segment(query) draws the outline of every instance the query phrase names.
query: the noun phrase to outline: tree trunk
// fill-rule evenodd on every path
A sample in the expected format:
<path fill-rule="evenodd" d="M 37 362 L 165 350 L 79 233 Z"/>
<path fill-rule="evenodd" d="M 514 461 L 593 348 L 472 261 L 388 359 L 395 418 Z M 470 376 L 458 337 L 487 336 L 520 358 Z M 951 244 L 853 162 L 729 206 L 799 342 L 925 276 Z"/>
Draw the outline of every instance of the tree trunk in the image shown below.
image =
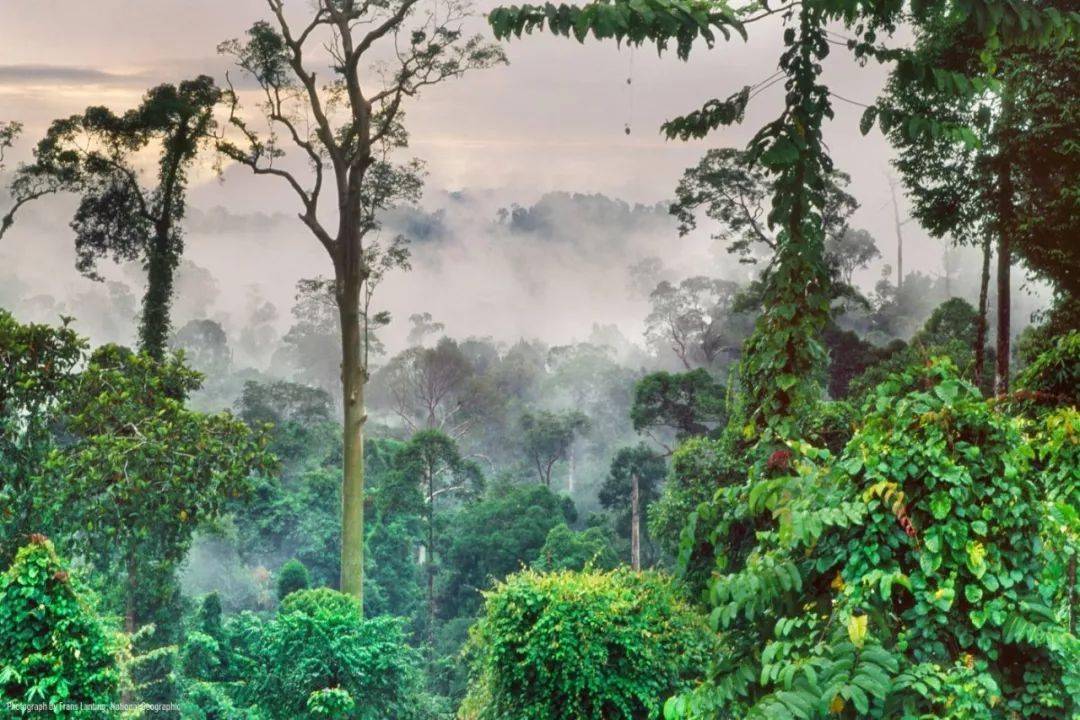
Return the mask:
<path fill-rule="evenodd" d="M 903 274 L 903 246 L 902 225 L 898 202 L 896 196 L 895 182 L 890 178 L 889 182 L 894 213 L 894 223 L 897 245 L 897 279 L 896 286 L 898 298 L 902 287 L 904 275 Z"/>
<path fill-rule="evenodd" d="M 136 563 L 134 558 L 130 553 L 126 560 L 127 587 L 125 594 L 124 632 L 128 635 L 128 642 L 137 630 L 137 623 L 135 601 L 135 594 L 137 589 L 136 570 Z M 134 700 L 132 688 L 125 685 L 121 693 L 121 703 L 132 704 Z"/>
<path fill-rule="evenodd" d="M 984 239 L 978 311 L 978 321 L 976 333 L 974 380 L 976 385 L 981 388 L 983 384 L 985 365 L 986 343 L 988 324 L 988 300 L 990 269 L 990 263 L 992 248 L 991 238 L 988 234 Z"/>
<path fill-rule="evenodd" d="M 126 562 L 127 586 L 125 597 L 125 618 L 124 625 L 125 631 L 130 637 L 137 629 L 137 623 L 135 601 L 135 595 L 138 588 L 135 558 L 129 556 Z"/>
<path fill-rule="evenodd" d="M 573 442 L 571 442 L 569 449 L 569 462 L 568 485 L 568 494 L 573 495 L 575 487 L 576 456 Z"/>
<path fill-rule="evenodd" d="M 146 262 L 147 284 L 144 296 L 139 331 L 139 348 L 157 361 L 163 359 L 167 347 L 170 328 L 170 308 L 174 279 L 175 259 L 170 249 L 169 228 L 159 228 L 156 232 Z"/>
<path fill-rule="evenodd" d="M 434 471 L 429 467 L 428 475 L 428 547 L 426 568 L 427 580 L 427 596 L 428 626 L 427 631 L 429 646 L 428 651 L 430 655 L 429 660 L 434 658 L 436 606 L 434 588 L 435 562 L 434 531 L 434 503 L 435 499 L 434 488 Z"/>
<path fill-rule="evenodd" d="M 997 280 L 997 311 L 995 393 L 1000 396 L 1009 392 L 1011 324 L 1011 234 L 1015 227 L 1014 188 L 1011 175 L 1008 133 L 1012 116 L 1013 99 L 1006 88 L 1003 102 L 1001 122 L 1002 134 L 997 165 L 998 181 L 997 215 L 998 247 Z"/>
<path fill-rule="evenodd" d="M 631 473 L 631 566 L 634 571 L 639 571 L 641 568 L 640 545 L 640 496 L 639 479 L 637 473 Z"/>
<path fill-rule="evenodd" d="M 364 394 L 367 375 L 362 359 L 362 345 L 359 303 L 361 284 L 360 262 L 358 258 L 338 272 L 338 295 L 342 340 L 342 373 L 344 416 L 344 435 L 340 591 L 363 600 L 364 491 L 364 461 L 363 430 L 366 420 Z"/>
<path fill-rule="evenodd" d="M 997 318 L 996 341 L 996 365 L 994 391 L 996 395 L 1003 395 L 1009 392 L 1011 311 L 1011 243 L 1007 234 L 1003 234 L 999 240 L 997 272 Z"/>

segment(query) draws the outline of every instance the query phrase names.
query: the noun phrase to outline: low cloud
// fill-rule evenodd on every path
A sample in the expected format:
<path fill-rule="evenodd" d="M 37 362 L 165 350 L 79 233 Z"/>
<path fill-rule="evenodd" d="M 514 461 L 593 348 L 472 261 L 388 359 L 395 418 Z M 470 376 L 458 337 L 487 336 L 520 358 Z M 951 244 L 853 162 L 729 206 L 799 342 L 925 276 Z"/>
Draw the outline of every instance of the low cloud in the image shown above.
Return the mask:
<path fill-rule="evenodd" d="M 0 84 L 13 85 L 29 85 L 52 84 L 64 85 L 73 84 L 123 85 L 145 84 L 148 78 L 142 74 L 118 74 L 93 67 L 37 64 L 16 64 L 14 65 L 0 65 Z"/>

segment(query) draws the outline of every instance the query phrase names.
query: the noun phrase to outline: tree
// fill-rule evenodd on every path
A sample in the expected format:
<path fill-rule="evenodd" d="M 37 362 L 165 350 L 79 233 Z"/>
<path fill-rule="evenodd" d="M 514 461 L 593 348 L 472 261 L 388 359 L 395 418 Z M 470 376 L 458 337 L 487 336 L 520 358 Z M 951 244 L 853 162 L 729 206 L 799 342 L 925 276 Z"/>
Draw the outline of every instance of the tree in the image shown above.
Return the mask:
<path fill-rule="evenodd" d="M 690 685 L 716 648 L 715 641 L 697 614 L 679 596 L 669 579 L 652 573 L 631 573 L 624 569 L 606 573 L 594 571 L 541 574 L 527 570 L 507 579 L 485 595 L 484 615 L 470 633 L 473 662 L 470 691 L 459 716 L 468 720 L 493 720 L 506 717 L 526 717 L 536 720 L 558 720 L 564 718 L 625 720 L 659 717 L 663 698 Z"/>
<path fill-rule="evenodd" d="M 75 516 L 76 539 L 99 570 L 118 569 L 124 578 L 125 626 L 129 633 L 156 617 L 173 598 L 176 569 L 184 559 L 197 524 L 217 518 L 228 499 L 250 491 L 250 472 L 271 465 L 264 449 L 266 440 L 227 414 L 206 415 L 184 408 L 185 397 L 199 386 L 200 377 L 173 357 L 159 363 L 148 356 L 114 346 L 105 346 L 92 353 L 74 388 L 63 403 L 70 439 L 63 451 L 51 458 L 52 471 L 58 474 L 68 512 Z"/>
<path fill-rule="evenodd" d="M 394 165 L 390 153 L 405 146 L 407 138 L 403 125 L 403 102 L 430 85 L 505 61 L 501 50 L 477 38 L 464 39 L 460 27 L 469 7 L 454 0 L 443 2 L 441 9 L 422 10 L 416 0 L 397 0 L 389 4 L 358 3 L 354 0 L 319 0 L 302 26 L 294 27 L 286 18 L 283 0 L 266 0 L 274 21 L 253 24 L 244 42 L 235 39 L 220 46 L 262 88 L 264 101 L 259 106 L 271 131 L 263 137 L 236 112 L 238 95 L 230 92 L 234 109 L 229 123 L 241 138 L 218 144 L 222 153 L 259 174 L 283 179 L 301 202 L 300 218 L 329 255 L 334 269 L 333 292 L 339 312 L 342 356 L 341 371 L 344 418 L 341 591 L 361 597 L 363 584 L 363 427 L 365 419 L 364 387 L 368 378 L 365 308 L 385 270 L 403 265 L 406 259 L 399 240 L 382 247 L 374 238 L 380 225 L 377 214 L 388 207 L 417 199 L 422 186 L 418 163 Z M 275 131 L 282 131 L 309 163 L 310 182 L 275 163 L 285 152 Z M 375 86 L 367 87 L 363 67 L 383 45 L 396 48 Z M 325 187 L 333 183 L 332 214 L 319 215 Z M 325 63 L 313 62 L 307 49 L 326 42 Z M 317 80 L 315 67 L 331 67 L 329 83 Z M 327 216 L 337 222 L 336 229 L 324 226 Z"/>
<path fill-rule="evenodd" d="M 416 653 L 408 646 L 399 620 L 388 617 L 365 619 L 358 598 L 324 589 L 296 591 L 284 599 L 276 617 L 266 625 L 257 654 L 255 673 L 249 680 L 249 693 L 256 706 L 271 720 L 311 719 L 333 717 L 343 720 L 412 717 L 424 706 Z M 336 714 L 326 711 L 329 704 L 341 709 Z"/>
<path fill-rule="evenodd" d="M 643 443 L 636 446 L 621 448 L 613 458 L 609 474 L 599 493 L 599 501 L 603 507 L 616 512 L 617 528 L 624 533 L 629 531 L 631 550 L 631 566 L 635 571 L 641 569 L 641 546 L 642 516 L 660 495 L 660 489 L 667 472 L 666 463 Z"/>
<path fill-rule="evenodd" d="M 228 337 L 219 323 L 208 319 L 196 319 L 189 322 L 173 334 L 170 340 L 170 348 L 175 351 L 180 350 L 184 352 L 185 361 L 189 362 L 192 368 L 209 377 L 218 377 L 227 373 L 232 364 L 232 354 L 228 345 Z"/>
<path fill-rule="evenodd" d="M 283 564 L 279 571 L 277 583 L 277 594 L 279 601 L 284 599 L 289 595 L 298 591 L 307 589 L 310 585 L 309 574 L 306 567 L 300 561 L 293 559 Z"/>
<path fill-rule="evenodd" d="M 331 396 L 322 389 L 283 381 L 274 381 L 263 383 L 255 381 L 246 381 L 236 407 L 239 417 L 249 424 L 270 423 L 276 425 L 291 423 L 301 426 L 308 426 L 319 423 L 332 421 L 333 409 Z"/>
<path fill-rule="evenodd" d="M 558 496 L 542 485 L 513 485 L 495 482 L 480 501 L 463 507 L 453 518 L 446 534 L 448 540 L 444 555 L 445 579 L 439 610 L 444 618 L 473 617 L 482 600 L 479 591 L 489 587 L 494 580 L 503 578 L 537 559 L 552 528 L 563 523 L 574 523 L 577 519 L 576 510 L 568 498 Z"/>
<path fill-rule="evenodd" d="M 687 371 L 695 366 L 710 365 L 718 359 L 721 352 L 737 350 L 737 342 L 726 335 L 726 331 L 737 286 L 731 282 L 698 276 L 685 279 L 676 285 L 666 281 L 659 283 L 650 295 L 651 310 L 646 319 L 646 339 L 658 353 L 671 349 Z"/>
<path fill-rule="evenodd" d="M 539 482 L 550 489 L 554 465 L 561 460 L 566 460 L 571 446 L 576 436 L 588 430 L 590 423 L 585 415 L 574 410 L 556 414 L 548 411 L 541 411 L 537 413 L 527 412 L 521 417 L 522 448 L 529 461 L 537 470 Z"/>
<path fill-rule="evenodd" d="M 180 225 L 186 210 L 187 171 L 216 128 L 213 111 L 222 94 L 210 77 L 202 76 L 176 85 L 165 84 L 149 90 L 140 106 L 119 116 L 104 107 L 89 107 L 83 114 L 55 121 L 37 148 L 35 165 L 25 173 L 48 176 L 82 196 L 73 219 L 78 269 L 91 278 L 98 278 L 96 266 L 98 259 L 107 255 L 119 261 L 140 261 L 147 273 L 147 285 L 143 300 L 139 334 L 140 348 L 159 361 L 166 351 L 170 330 L 170 310 L 175 272 L 183 252 L 183 237 Z M 139 180 L 138 155 L 149 148 L 159 151 L 157 183 L 147 188 Z"/>
<path fill-rule="evenodd" d="M 740 262 L 755 263 L 764 253 L 770 266 L 777 247 L 776 233 L 768 221 L 765 202 L 769 195 L 769 174 L 748 151 L 729 148 L 709 150 L 698 165 L 685 171 L 676 190 L 676 200 L 669 209 L 679 222 L 679 232 L 684 235 L 696 228 L 699 210 L 721 226 L 713 238 L 726 244 L 728 252 L 739 256 Z M 858 209 L 858 202 L 844 189 L 850 182 L 850 176 L 834 170 L 826 184 L 822 218 L 828 255 L 841 281 L 850 284 L 851 273 L 880 255 L 872 238 L 865 230 L 852 230 L 848 224 L 849 217 Z"/>
<path fill-rule="evenodd" d="M 1068 149 L 1066 137 L 1076 107 L 1075 98 L 1062 89 L 1080 67 L 1080 54 L 1072 43 L 984 48 L 983 33 L 946 12 L 936 12 L 920 25 L 915 51 L 922 62 L 933 65 L 942 85 L 966 88 L 966 92 L 953 94 L 915 74 L 896 71 L 881 109 L 892 117 L 890 135 L 900 151 L 897 163 L 913 200 L 915 215 L 938 237 L 952 236 L 962 243 L 984 246 L 984 284 L 979 305 L 986 296 L 991 238 L 997 249 L 997 311 L 995 392 L 1007 393 L 1010 373 L 1010 272 L 1014 254 L 1068 296 L 1079 287 L 1073 269 L 1080 260 L 1065 241 L 1067 216 L 1076 216 L 1075 185 L 1076 154 Z M 966 128 L 966 134 L 930 132 L 925 118 Z M 1076 10 L 1067 3 L 1049 9 Z M 918 118 L 904 126 L 904 117 Z M 982 357 L 976 360 L 981 375 Z"/>
<path fill-rule="evenodd" d="M 26 543 L 30 534 L 60 525 L 65 513 L 52 479 L 42 468 L 56 447 L 53 429 L 62 418 L 62 403 L 75 382 L 78 368 L 85 358 L 86 341 L 74 332 L 66 321 L 58 328 L 46 325 L 20 324 L 8 311 L 0 310 L 0 479 L 0 564 L 5 566 L 11 562 L 17 549 Z"/>
<path fill-rule="evenodd" d="M 723 425 L 726 418 L 726 387 L 714 380 L 706 370 L 700 368 L 684 373 L 655 372 L 644 377 L 635 385 L 634 400 L 630 415 L 635 431 L 650 433 L 655 429 L 664 428 L 672 430 L 680 441 L 689 437 L 704 435 Z"/>
<path fill-rule="evenodd" d="M 410 315 L 409 320 L 412 326 L 407 337 L 407 342 L 412 346 L 423 345 L 425 340 L 429 335 L 433 335 L 437 336 L 445 330 L 445 326 L 443 323 L 434 321 L 432 314 L 427 312 Z"/>
<path fill-rule="evenodd" d="M 437 535 L 437 515 L 436 504 L 438 500 L 463 499 L 474 497 L 482 490 L 483 478 L 477 465 L 462 459 L 455 443 L 450 437 L 436 430 L 427 430 L 417 433 L 395 456 L 395 467 L 420 487 L 425 497 L 424 507 L 426 564 L 425 571 L 427 578 L 428 639 L 433 647 L 434 643 L 436 611 L 435 578 L 438 566 L 436 555 L 439 542 Z"/>
<path fill-rule="evenodd" d="M 471 425 L 470 409 L 476 399 L 469 384 L 475 373 L 472 364 L 454 340 L 444 337 L 433 347 L 414 346 L 392 358 L 377 374 L 384 392 L 388 393 L 394 411 L 411 433 L 422 429 L 438 430 L 456 438 L 461 436 Z"/>
<path fill-rule="evenodd" d="M 553 526 L 548 534 L 536 560 L 532 564 L 532 568 L 540 572 L 554 572 L 564 570 L 581 571 L 587 567 L 599 570 L 611 570 L 618 566 L 619 561 L 613 546 L 614 540 L 610 526 L 593 526 L 581 531 L 574 531 L 565 523 Z"/>
<path fill-rule="evenodd" d="M 8 186 L 9 204 L 7 211 L 0 218 L 0 240 L 14 223 L 15 217 L 19 210 L 28 203 L 61 190 L 70 179 L 69 175 L 58 176 L 31 165 L 21 165 L 17 170 L 14 177 Z M 12 148 L 23 129 L 22 123 L 15 121 L 0 121 L 0 174 L 5 170 L 5 153 Z"/>
<path fill-rule="evenodd" d="M 58 558 L 51 542 L 42 535 L 33 534 L 27 545 L 19 550 L 13 563 L 0 577 L 0 699 L 5 705 L 7 718 L 51 716 L 85 720 L 100 717 L 99 707 L 115 703 L 118 697 L 119 674 L 116 657 L 120 644 L 96 613 L 81 585 Z"/>

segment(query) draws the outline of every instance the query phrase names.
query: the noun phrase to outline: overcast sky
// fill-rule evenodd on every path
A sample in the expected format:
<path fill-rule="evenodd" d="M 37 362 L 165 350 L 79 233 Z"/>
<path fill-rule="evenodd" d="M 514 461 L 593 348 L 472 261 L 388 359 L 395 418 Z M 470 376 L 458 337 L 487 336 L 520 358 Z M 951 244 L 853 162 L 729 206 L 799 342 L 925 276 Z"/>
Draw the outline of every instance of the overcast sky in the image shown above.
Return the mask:
<path fill-rule="evenodd" d="M 755 23 L 748 42 L 737 39 L 708 51 L 703 45 L 684 63 L 644 47 L 631 52 L 613 45 L 534 35 L 507 45 L 511 65 L 480 72 L 427 91 L 407 109 L 413 153 L 428 162 L 428 204 L 435 208 L 448 191 L 464 190 L 490 198 L 484 209 L 514 202 L 528 205 L 549 191 L 601 193 L 628 201 L 652 204 L 669 199 L 681 173 L 710 147 L 740 145 L 779 110 L 779 85 L 756 98 L 742 126 L 720 131 L 703 142 L 666 142 L 657 131 L 664 120 L 763 79 L 775 72 L 780 43 L 780 22 Z M 23 157 L 51 119 L 78 112 L 90 104 L 105 104 L 120 110 L 134 105 L 147 87 L 205 73 L 222 80 L 229 64 L 214 51 L 220 41 L 241 35 L 254 20 L 266 17 L 264 0 L 4 0 L 0 6 L 0 119 L 17 119 L 26 123 L 26 135 L 14 158 Z M 827 127 L 826 139 L 838 167 L 853 176 L 851 191 L 862 205 L 852 224 L 872 231 L 888 261 L 896 251 L 888 183 L 890 148 L 877 132 L 862 138 L 857 129 L 861 108 L 837 100 L 835 120 Z M 263 258 L 251 268 L 237 269 L 242 256 L 222 248 L 229 238 L 191 236 L 188 257 L 220 276 L 238 273 L 246 284 L 263 280 L 269 294 L 287 297 L 296 278 L 327 268 L 314 242 L 295 226 L 296 254 L 285 258 Z M 220 182 L 207 170 L 190 192 L 190 204 L 199 211 L 225 205 L 233 213 L 293 212 L 294 200 L 275 183 L 233 167 Z M 65 277 L 53 262 L 45 273 L 34 274 L 44 248 L 60 254 L 71 243 L 65 217 L 38 208 L 36 231 L 56 246 L 17 228 L 0 250 L 0 262 L 25 265 L 30 284 Z M 871 102 L 882 87 L 884 72 L 878 67 L 858 68 L 840 47 L 828 63 L 826 81 L 838 93 L 858 102 Z M 440 284 L 427 277 L 422 285 L 402 281 L 396 292 L 399 316 L 434 306 L 465 314 L 476 307 L 439 296 Z M 940 273 L 940 245 L 909 224 L 906 267 Z M 674 233 L 654 233 L 655 255 L 685 252 L 683 265 L 715 263 L 701 245 L 681 245 Z M 455 297 L 483 286 L 488 273 L 476 266 L 471 279 L 453 284 Z M 568 330 L 580 334 L 582 325 L 569 316 L 589 309 L 566 307 Z M 624 321 L 608 308 L 588 320 Z M 294 11 L 302 12 L 307 2 L 292 0 Z M 647 243 L 638 241 L 634 252 L 648 253 Z M 486 25 L 478 18 L 473 29 L 487 33 Z"/>

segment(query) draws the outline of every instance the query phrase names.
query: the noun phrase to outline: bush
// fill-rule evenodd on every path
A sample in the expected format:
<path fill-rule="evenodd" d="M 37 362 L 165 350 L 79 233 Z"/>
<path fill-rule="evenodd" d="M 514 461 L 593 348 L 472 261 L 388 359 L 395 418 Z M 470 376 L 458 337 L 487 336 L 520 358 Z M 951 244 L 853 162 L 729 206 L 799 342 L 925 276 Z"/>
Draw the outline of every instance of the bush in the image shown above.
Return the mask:
<path fill-rule="evenodd" d="M 571 570 L 581 570 L 588 566 L 603 570 L 612 569 L 618 565 L 618 559 L 613 547 L 614 541 L 610 527 L 591 527 L 581 531 L 574 531 L 565 524 L 558 524 L 550 530 L 537 559 L 533 564 L 534 568 L 540 571 Z"/>
<path fill-rule="evenodd" d="M 184 720 L 240 720 L 250 717 L 247 713 L 237 708 L 227 694 L 219 684 L 196 681 L 186 686 L 183 698 L 179 704 L 181 716 Z"/>
<path fill-rule="evenodd" d="M 293 559 L 285 563 L 279 571 L 277 582 L 277 599 L 282 600 L 291 593 L 306 589 L 310 586 L 310 582 L 308 570 L 300 561 Z"/>
<path fill-rule="evenodd" d="M 1017 377 L 1016 388 L 1029 399 L 1039 404 L 1080 406 L 1080 331 L 1073 331 L 1055 339 L 1046 351 L 1038 355 Z"/>
<path fill-rule="evenodd" d="M 422 698 L 417 653 L 407 646 L 400 620 L 384 617 L 364 619 L 358 599 L 329 589 L 296 591 L 285 598 L 277 615 L 264 629 L 258 667 L 250 688 L 253 700 L 270 720 L 291 720 L 333 717 L 351 720 L 405 720 L 419 716 Z M 351 709 L 346 710 L 346 694 L 352 702 Z"/>
<path fill-rule="evenodd" d="M 1080 642 L 1069 626 L 1068 578 L 1061 562 L 1076 551 L 1075 497 L 1059 502 L 1043 483 L 1042 474 L 1075 473 L 1076 444 L 1066 438 L 1077 425 L 1063 415 L 1047 428 L 1061 431 L 1061 446 L 1026 435 L 1033 425 L 1001 413 L 1001 403 L 986 399 L 945 359 L 889 377 L 866 403 L 858 431 L 838 458 L 806 443 L 792 443 L 753 468 L 746 484 L 718 493 L 712 531 L 724 560 L 710 583 L 709 595 L 724 648 L 712 665 L 710 682 L 669 705 L 670 717 L 819 717 L 983 719 L 1036 718 L 1041 720 L 1075 718 L 1080 710 Z M 733 548 L 730 531 L 750 517 L 756 525 L 753 545 Z M 1056 507 L 1064 510 L 1062 531 L 1047 527 Z"/>
<path fill-rule="evenodd" d="M 509 578 L 485 595 L 485 613 L 470 634 L 470 649 L 474 656 L 471 687 L 459 717 L 473 720 L 630 720 L 656 717 L 665 699 L 689 683 L 714 650 L 711 632 L 680 597 L 668 579 L 653 573 L 634 573 L 624 569 L 610 572 L 561 572 L 547 575 L 528 570 Z"/>
<path fill-rule="evenodd" d="M 47 715 L 77 720 L 101 717 L 99 713 L 79 706 L 116 703 L 119 677 L 115 656 L 116 641 L 80 594 L 80 589 L 58 558 L 51 542 L 42 536 L 31 536 L 31 543 L 18 551 L 13 564 L 0 577 L 0 703 L 10 714 L 3 717 L 41 717 L 41 713 L 16 709 L 17 704 L 46 704 L 55 706 Z"/>

